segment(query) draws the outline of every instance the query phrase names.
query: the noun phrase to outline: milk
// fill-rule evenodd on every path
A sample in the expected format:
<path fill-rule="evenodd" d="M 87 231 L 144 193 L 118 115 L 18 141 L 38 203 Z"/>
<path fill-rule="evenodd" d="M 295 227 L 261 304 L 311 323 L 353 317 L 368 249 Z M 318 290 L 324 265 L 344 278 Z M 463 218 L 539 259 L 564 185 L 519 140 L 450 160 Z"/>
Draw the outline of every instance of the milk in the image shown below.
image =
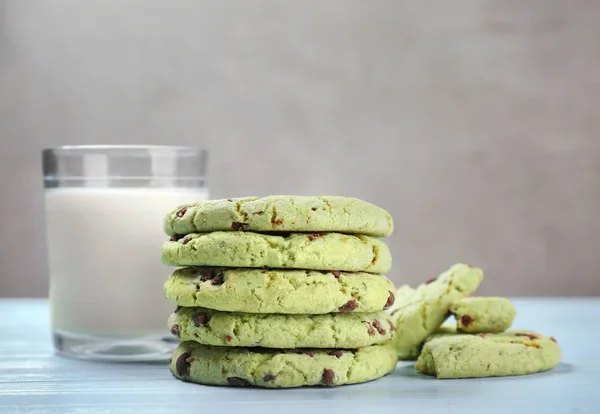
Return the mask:
<path fill-rule="evenodd" d="M 167 335 L 167 318 L 176 306 L 166 301 L 163 286 L 172 269 L 160 262 L 161 246 L 168 238 L 162 230 L 162 221 L 167 212 L 178 205 L 191 203 L 207 199 L 208 191 L 196 189 L 108 188 L 60 188 L 46 190 L 45 194 L 50 285 L 50 308 L 52 329 L 56 332 L 118 337 Z"/>

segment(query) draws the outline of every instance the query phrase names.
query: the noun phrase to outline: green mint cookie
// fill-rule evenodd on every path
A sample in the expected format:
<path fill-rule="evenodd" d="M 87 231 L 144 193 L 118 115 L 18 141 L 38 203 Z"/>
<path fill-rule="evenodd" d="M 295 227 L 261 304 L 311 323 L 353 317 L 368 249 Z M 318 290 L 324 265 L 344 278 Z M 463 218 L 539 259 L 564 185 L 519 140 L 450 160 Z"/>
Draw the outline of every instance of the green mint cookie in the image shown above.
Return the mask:
<path fill-rule="evenodd" d="M 164 230 L 169 235 L 219 231 L 245 231 L 268 232 L 278 231 L 289 232 L 335 232 L 361 234 L 377 237 L 387 237 L 393 232 L 393 220 L 389 213 L 376 205 L 354 198 L 334 196 L 323 197 L 307 196 L 271 196 L 262 198 L 254 197 L 206 201 L 184 206 L 179 206 L 168 213 L 164 219 Z"/>

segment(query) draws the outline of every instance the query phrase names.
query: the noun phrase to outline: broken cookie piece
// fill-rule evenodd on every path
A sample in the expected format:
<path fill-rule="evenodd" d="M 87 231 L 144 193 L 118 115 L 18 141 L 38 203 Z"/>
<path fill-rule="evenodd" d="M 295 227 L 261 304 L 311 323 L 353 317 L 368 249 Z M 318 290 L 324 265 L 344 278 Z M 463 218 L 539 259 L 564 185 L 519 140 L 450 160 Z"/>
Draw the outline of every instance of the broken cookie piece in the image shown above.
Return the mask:
<path fill-rule="evenodd" d="M 455 317 L 458 331 L 468 333 L 500 333 L 510 328 L 517 313 L 515 306 L 508 299 L 500 297 L 468 297 L 454 302 L 450 307 L 450 311 Z"/>
<path fill-rule="evenodd" d="M 431 339 L 426 342 L 416 363 L 415 368 L 422 373 L 435 376 L 440 379 L 461 378 L 476 378 L 500 376 L 510 376 L 530 374 L 548 370 L 553 368 L 559 364 L 561 359 L 561 350 L 553 339 L 534 332 L 526 331 L 508 331 L 500 334 L 463 335 L 446 335 Z"/>
<path fill-rule="evenodd" d="M 481 269 L 460 263 L 453 266 L 438 277 L 421 285 L 415 290 L 405 287 L 400 287 L 397 293 L 396 305 L 390 309 L 390 314 L 395 318 L 396 334 L 392 342 L 400 360 L 417 359 L 421 347 L 424 341 L 439 328 L 449 315 L 449 309 L 452 303 L 469 295 L 474 292 L 483 279 L 483 273 Z"/>

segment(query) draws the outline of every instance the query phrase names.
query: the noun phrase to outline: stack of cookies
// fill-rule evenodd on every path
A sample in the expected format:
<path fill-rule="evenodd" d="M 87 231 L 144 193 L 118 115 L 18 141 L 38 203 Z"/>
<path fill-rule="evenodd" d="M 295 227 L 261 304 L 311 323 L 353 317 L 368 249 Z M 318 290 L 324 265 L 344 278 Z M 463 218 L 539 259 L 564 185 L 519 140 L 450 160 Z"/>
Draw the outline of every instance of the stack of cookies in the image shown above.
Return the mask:
<path fill-rule="evenodd" d="M 499 297 L 468 297 L 477 289 L 483 278 L 483 270 L 458 262 L 437 277 L 428 280 L 416 289 L 403 285 L 396 291 L 396 304 L 389 311 L 397 326 L 397 332 L 392 343 L 400 360 L 417 360 L 415 367 L 420 372 L 440 378 L 473 378 L 530 374 L 551 369 L 559 364 L 562 355 L 555 339 L 529 330 L 509 330 L 517 313 L 516 308 L 508 299 Z M 450 315 L 454 315 L 455 323 L 445 322 Z"/>
<path fill-rule="evenodd" d="M 179 268 L 172 273 L 165 285 L 166 296 L 178 306 L 168 320 L 171 332 L 181 340 L 171 359 L 170 370 L 179 379 L 203 384 L 270 387 L 331 386 L 363 382 L 382 377 L 393 370 L 397 361 L 396 352 L 388 345 L 396 331 L 388 310 L 394 303 L 394 285 L 383 274 L 391 269 L 391 254 L 386 244 L 379 239 L 393 233 L 393 220 L 385 210 L 362 200 L 341 197 L 272 196 L 264 198 L 245 198 L 208 201 L 176 208 L 165 216 L 164 229 L 171 238 L 162 247 L 162 262 Z"/>

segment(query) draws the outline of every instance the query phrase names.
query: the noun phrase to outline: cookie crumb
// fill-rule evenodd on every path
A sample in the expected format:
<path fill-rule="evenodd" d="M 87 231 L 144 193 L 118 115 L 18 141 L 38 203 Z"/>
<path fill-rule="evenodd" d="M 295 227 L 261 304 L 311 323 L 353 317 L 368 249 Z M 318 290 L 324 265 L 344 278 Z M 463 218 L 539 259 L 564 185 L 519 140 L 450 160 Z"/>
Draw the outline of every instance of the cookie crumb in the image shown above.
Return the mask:
<path fill-rule="evenodd" d="M 339 311 L 344 313 L 354 311 L 358 306 L 357 301 L 355 300 L 351 300 L 339 308 Z"/>

